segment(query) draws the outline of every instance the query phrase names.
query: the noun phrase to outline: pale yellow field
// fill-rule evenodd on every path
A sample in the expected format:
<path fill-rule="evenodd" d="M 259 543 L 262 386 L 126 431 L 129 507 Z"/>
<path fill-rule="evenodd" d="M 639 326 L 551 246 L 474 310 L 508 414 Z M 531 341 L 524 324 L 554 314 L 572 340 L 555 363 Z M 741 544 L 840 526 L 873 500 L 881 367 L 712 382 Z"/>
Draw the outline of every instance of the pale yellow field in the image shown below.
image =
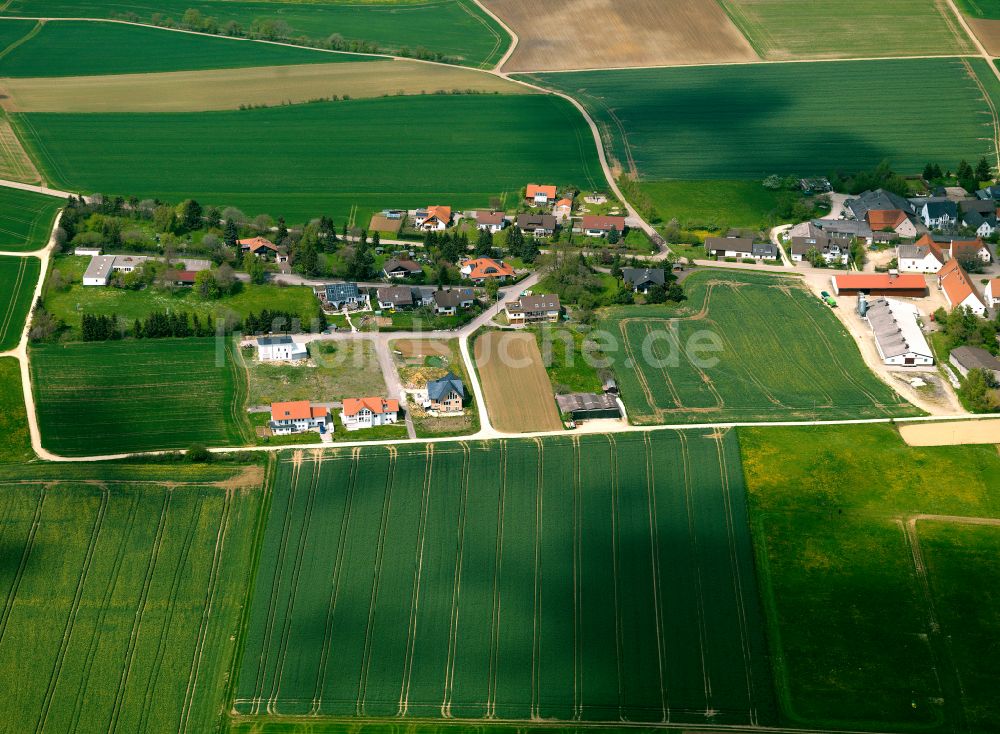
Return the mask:
<path fill-rule="evenodd" d="M 520 39 L 512 56 L 504 66 L 504 71 L 530 71 L 751 61 L 759 59 L 749 43 L 714 0 L 550 0 L 541 4 L 524 0 L 483 0 L 485 4 L 511 27 Z"/>
<path fill-rule="evenodd" d="M 912 446 L 939 446 L 969 444 L 1000 444 L 1000 420 L 948 421 L 900 425 L 899 432 L 906 443 Z"/>
<path fill-rule="evenodd" d="M 0 90 L 7 98 L 2 101 L 5 109 L 18 112 L 174 112 L 236 109 L 243 105 L 275 105 L 304 102 L 332 96 L 358 98 L 473 90 L 483 93 L 525 93 L 531 90 L 489 74 L 455 66 L 435 65 L 403 60 L 259 67 L 236 69 L 73 77 L 0 79 Z"/>
<path fill-rule="evenodd" d="M 502 332 L 489 332 L 478 338 L 475 344 L 475 357 L 491 422 L 497 430 L 510 433 L 556 430 L 563 427 L 556 405 L 553 391 L 534 335 L 530 333 Z"/>
<path fill-rule="evenodd" d="M 35 184 L 42 182 L 41 175 L 22 146 L 7 118 L 0 114 L 0 178 L 26 183 Z"/>

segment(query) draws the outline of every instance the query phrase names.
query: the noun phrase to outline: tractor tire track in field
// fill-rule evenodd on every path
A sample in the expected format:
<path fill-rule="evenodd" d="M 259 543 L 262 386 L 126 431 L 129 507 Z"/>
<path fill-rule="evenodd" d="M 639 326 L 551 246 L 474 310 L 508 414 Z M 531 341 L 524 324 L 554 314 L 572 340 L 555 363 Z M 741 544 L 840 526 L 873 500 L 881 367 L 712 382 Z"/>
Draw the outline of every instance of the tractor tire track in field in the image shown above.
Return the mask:
<path fill-rule="evenodd" d="M 649 530 L 655 626 L 656 631 L 657 657 L 661 711 L 661 723 L 667 723 L 669 719 L 669 692 L 666 686 L 666 661 L 667 657 L 663 635 L 663 605 L 660 581 L 660 562 L 659 529 L 655 491 L 655 467 L 651 441 L 648 434 L 643 434 L 643 441 L 646 470 L 647 513 L 649 520 Z"/>
<path fill-rule="evenodd" d="M 265 632 L 262 640 L 252 698 L 252 712 L 256 715 L 260 715 L 260 707 L 263 702 L 263 690 L 270 649 L 270 642 L 275 622 L 276 608 L 281 579 L 281 573 L 284 563 L 284 558 L 290 533 L 294 505 L 303 459 L 303 451 L 294 451 L 292 461 L 292 471 L 289 483 L 289 490 L 284 512 L 281 541 L 274 566 L 275 570 L 271 583 L 271 592 L 268 597 L 268 607 L 265 619 Z"/>
<path fill-rule="evenodd" d="M 541 720 L 540 710 L 541 686 L 541 616 L 542 594 L 542 540 L 543 530 L 544 448 L 542 440 L 535 437 L 534 441 L 538 454 L 536 468 L 534 560 L 533 615 L 532 652 L 531 697 L 529 716 L 533 722 Z"/>
<path fill-rule="evenodd" d="M 27 268 L 28 258 L 20 258 L 18 264 L 18 270 L 15 282 L 11 290 L 11 297 L 2 323 L 0 323 L 0 344 L 5 340 L 18 304 L 18 298 Z"/>
<path fill-rule="evenodd" d="M 138 727 L 138 731 L 147 731 L 148 719 L 153 702 L 164 656 L 166 651 L 165 642 L 168 637 L 176 608 L 176 600 L 181 583 L 187 571 L 187 561 L 204 507 L 204 496 L 199 496 L 193 519 L 189 523 L 167 598 L 167 612 L 162 625 L 147 684 L 144 692 Z"/>
<path fill-rule="evenodd" d="M 82 713 L 87 687 L 91 679 L 90 675 L 99 645 L 103 635 L 103 626 L 120 574 L 122 565 L 134 528 L 141 500 L 141 491 L 133 494 L 133 501 L 121 537 L 111 573 L 99 609 L 85 657 L 83 670 L 74 703 L 69 732 L 73 734 L 77 731 Z"/>
<path fill-rule="evenodd" d="M 624 685 L 624 646 L 623 629 L 619 565 L 620 525 L 618 505 L 619 505 L 620 485 L 617 444 L 613 434 L 607 434 L 610 457 L 611 497 L 610 513 L 612 546 L 613 594 L 618 693 L 618 713 L 620 721 L 626 721 L 624 706 L 625 702 Z"/>
<path fill-rule="evenodd" d="M 751 725 L 756 726 L 758 722 L 753 670 L 753 658 L 750 639 L 750 633 L 740 567 L 740 554 L 736 544 L 736 529 L 734 525 L 732 492 L 730 485 L 730 473 L 724 445 L 725 432 L 717 431 L 715 437 L 722 494 L 725 510 L 727 536 L 730 553 L 730 568 L 735 598 L 737 602 L 738 624 L 746 685 L 750 720 Z"/>
<path fill-rule="evenodd" d="M 997 108 L 987 90 L 967 59 L 961 59 L 960 62 L 963 66 L 967 75 L 980 91 L 983 96 L 982 100 L 986 105 L 991 118 L 991 123 L 993 132 L 992 139 L 994 147 L 994 157 L 998 168 L 1000 168 L 1000 118 L 998 115 Z"/>
<path fill-rule="evenodd" d="M 117 730 L 120 717 L 125 700 L 125 695 L 131 673 L 143 618 L 145 614 L 149 593 L 163 541 L 173 493 L 168 488 L 165 492 L 157 527 L 133 620 L 122 670 L 115 696 L 107 732 L 111 734 Z"/>
<path fill-rule="evenodd" d="M 407 642 L 404 658 L 403 676 L 398 704 L 397 715 L 402 717 L 407 715 L 409 707 L 409 697 L 417 630 L 420 595 L 427 527 L 430 504 L 433 469 L 434 444 L 428 444 L 425 449 L 425 466 L 420 515 L 418 521 L 417 540 L 415 550 L 415 564 L 410 604 L 410 614 L 407 635 Z"/>
<path fill-rule="evenodd" d="M 695 560 L 694 572 L 696 584 L 696 604 L 698 620 L 698 633 L 700 660 L 706 710 L 711 710 L 711 681 L 705 658 L 707 635 L 705 616 L 704 587 L 697 533 L 694 521 L 694 509 L 692 493 L 692 476 L 690 452 L 687 435 L 683 432 L 677 432 L 681 442 L 682 463 L 684 482 L 685 502 L 687 511 L 688 535 L 692 550 L 692 556 Z"/>
<path fill-rule="evenodd" d="M 101 535 L 109 501 L 110 492 L 107 487 L 102 487 L 100 503 L 92 528 L 89 543 L 85 552 L 73 599 L 72 599 L 56 658 L 49 679 L 35 728 L 36 733 L 44 730 L 66 654 L 75 625 L 94 554 Z"/>
<path fill-rule="evenodd" d="M 441 717 L 448 719 L 452 718 L 451 711 L 458 639 L 461 591 L 461 582 L 463 567 L 463 554 L 465 542 L 465 530 L 467 515 L 471 465 L 471 449 L 467 443 L 462 442 L 463 459 L 462 478 L 462 491 L 456 542 L 456 558 L 453 579 L 449 629 L 448 647 L 446 661 L 443 701 L 441 707 Z"/>
<path fill-rule="evenodd" d="M 316 495 L 320 475 L 322 471 L 323 453 L 317 450 L 308 461 L 310 467 L 309 488 L 301 527 L 298 532 L 298 542 L 286 605 L 282 616 L 283 622 L 279 642 L 278 654 L 271 683 L 271 689 L 266 707 L 269 714 L 277 714 L 276 708 L 280 686 L 286 660 L 293 619 L 295 601 L 297 596 L 302 565 L 305 558 L 305 550 L 312 526 Z"/>
<path fill-rule="evenodd" d="M 225 495 L 224 505 L 218 528 L 207 590 L 202 614 L 196 639 L 196 646 L 190 669 L 178 727 L 179 734 L 188 730 L 191 714 L 200 674 L 201 665 L 208 636 L 208 629 L 211 619 L 222 566 L 221 560 L 224 552 L 232 509 L 234 494 L 237 490 L 227 489 Z"/>
<path fill-rule="evenodd" d="M 331 591 L 328 603 L 323 645 L 321 652 L 310 715 L 318 715 L 322 707 L 322 698 L 325 688 L 333 635 L 334 621 L 339 594 L 345 555 L 349 533 L 353 503 L 360 466 L 361 448 L 353 448 L 351 454 L 351 464 L 344 513 L 338 538 L 337 550 L 331 580 Z"/>
<path fill-rule="evenodd" d="M 356 716 L 366 716 L 365 710 L 368 680 L 371 663 L 375 615 L 379 592 L 386 537 L 389 521 L 392 494 L 398 457 L 398 449 L 390 445 L 389 450 L 389 464 L 385 487 L 385 494 L 380 522 L 379 535 L 377 543 L 373 578 L 366 629 L 356 705 Z"/>
<path fill-rule="evenodd" d="M 499 647 L 501 612 L 501 586 L 503 543 L 503 523 L 507 484 L 507 459 L 508 449 L 506 440 L 501 440 L 498 463 L 500 468 L 500 490 L 498 506 L 498 527 L 495 551 L 495 560 L 493 578 L 493 601 L 491 621 L 490 655 L 488 671 L 487 696 L 485 719 L 496 719 L 496 694 L 499 658 Z"/>
<path fill-rule="evenodd" d="M 39 495 L 32 521 L 14 578 L 0 618 L 0 644 L 2 644 L 11 612 L 17 596 L 18 590 L 23 578 L 25 568 L 34 546 L 34 541 L 40 522 L 43 507 L 48 487 L 43 484 L 39 491 Z"/>
<path fill-rule="evenodd" d="M 668 389 L 671 399 L 677 408 L 683 408 L 683 403 L 679 392 L 665 367 L 661 367 L 660 372 Z M 651 336 L 653 332 L 653 323 L 649 322 L 645 324 L 645 331 L 647 338 Z M 667 327 L 664 331 L 669 334 L 671 330 L 669 321 L 666 321 Z M 679 348 L 679 340 L 675 333 L 673 341 Z M 654 405 L 654 411 L 661 411 L 660 405 Z M 642 371 L 642 365 L 636 364 L 636 369 Z M 655 354 L 653 356 L 658 357 L 661 355 Z"/>
<path fill-rule="evenodd" d="M 578 721 L 582 719 L 583 711 L 583 703 L 581 698 L 582 686 L 582 661 L 583 655 L 582 632 L 582 610 L 583 606 L 581 577 L 583 540 L 582 535 L 583 515 L 582 502 L 582 477 L 581 446 L 579 436 L 573 436 L 572 441 L 574 450 L 573 455 L 573 584 L 574 602 L 573 606 L 574 654 L 574 686 L 573 720 Z"/>

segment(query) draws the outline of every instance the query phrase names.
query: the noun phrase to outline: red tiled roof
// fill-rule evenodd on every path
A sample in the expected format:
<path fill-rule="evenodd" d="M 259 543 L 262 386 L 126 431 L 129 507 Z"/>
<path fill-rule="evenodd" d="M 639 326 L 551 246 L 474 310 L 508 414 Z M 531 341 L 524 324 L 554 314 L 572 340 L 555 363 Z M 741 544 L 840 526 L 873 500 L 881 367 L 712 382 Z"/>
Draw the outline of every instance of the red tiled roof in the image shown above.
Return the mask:
<path fill-rule="evenodd" d="M 915 246 L 927 246 L 930 252 L 942 265 L 946 259 L 944 252 L 940 244 L 933 240 L 930 234 L 924 234 L 920 239 L 915 242 Z"/>
<path fill-rule="evenodd" d="M 437 219 L 445 223 L 451 222 L 452 210 L 450 206 L 438 205 L 434 205 L 432 206 L 428 206 L 426 210 L 428 215 L 428 219 Z"/>
<path fill-rule="evenodd" d="M 313 416 L 310 401 L 304 400 L 303 401 L 283 402 L 272 403 L 271 408 L 271 417 L 273 421 L 288 420 L 306 420 Z"/>
<path fill-rule="evenodd" d="M 509 277 L 514 276 L 514 269 L 505 263 L 488 258 L 480 258 L 467 261 L 462 266 L 472 269 L 467 277 L 473 279 Z"/>
<path fill-rule="evenodd" d="M 546 185 L 528 184 L 526 188 L 526 198 L 533 198 L 540 193 L 545 195 L 549 199 L 554 199 L 557 195 L 557 187 L 553 185 Z"/>
<path fill-rule="evenodd" d="M 572 206 L 572 200 L 567 198 L 563 198 L 556 203 L 556 208 L 566 207 L 571 208 Z"/>
<path fill-rule="evenodd" d="M 923 276 L 919 274 L 901 274 L 893 277 L 886 273 L 884 274 L 862 274 L 840 275 L 835 276 L 838 289 L 883 290 L 914 290 L 926 288 L 926 282 Z"/>
<path fill-rule="evenodd" d="M 615 229 L 622 233 L 625 226 L 625 217 L 597 215 L 585 215 L 582 219 L 582 228 L 586 230 L 597 230 L 608 231 Z"/>
<path fill-rule="evenodd" d="M 504 212 L 500 212 L 484 210 L 476 210 L 476 220 L 478 224 L 497 225 L 501 224 L 505 221 L 505 216 Z"/>
<path fill-rule="evenodd" d="M 975 295 L 978 300 L 983 301 L 972 284 L 968 275 L 961 265 L 958 260 L 952 259 L 938 273 L 938 280 L 945 292 L 952 307 L 960 305 L 971 295 Z"/>
<path fill-rule="evenodd" d="M 907 219 L 906 215 L 902 210 L 894 209 L 888 210 L 869 210 L 866 215 L 869 223 L 870 228 L 874 231 L 880 231 L 886 229 L 893 229 Z"/>
<path fill-rule="evenodd" d="M 366 408 L 377 414 L 397 412 L 399 407 L 398 400 L 392 399 L 386 399 L 379 397 L 368 397 L 364 398 L 348 398 L 344 399 L 343 404 L 344 413 L 349 416 L 355 415 L 363 409 Z"/>
<path fill-rule="evenodd" d="M 977 257 L 984 246 L 984 244 L 981 238 L 976 238 L 978 239 L 965 241 L 959 240 L 952 240 L 951 245 L 951 257 L 956 258 L 963 254 L 966 257 Z"/>
<path fill-rule="evenodd" d="M 276 245 L 267 239 L 259 236 L 252 238 L 238 240 L 238 244 L 242 247 L 247 247 L 252 253 L 260 249 L 269 249 L 275 251 L 278 249 Z"/>

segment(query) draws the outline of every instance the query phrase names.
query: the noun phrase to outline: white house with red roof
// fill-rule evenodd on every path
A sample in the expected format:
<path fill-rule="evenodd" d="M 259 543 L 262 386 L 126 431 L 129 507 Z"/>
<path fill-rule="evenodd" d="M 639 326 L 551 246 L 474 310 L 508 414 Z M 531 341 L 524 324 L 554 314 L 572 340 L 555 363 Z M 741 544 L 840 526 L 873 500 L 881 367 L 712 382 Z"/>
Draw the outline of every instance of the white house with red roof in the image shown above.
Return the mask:
<path fill-rule="evenodd" d="M 269 423 L 269 427 L 274 435 L 286 435 L 314 430 L 323 433 L 327 430 L 329 418 L 329 409 L 324 406 L 315 406 L 306 400 L 301 401 L 271 403 L 271 419 Z"/>
<path fill-rule="evenodd" d="M 436 205 L 416 211 L 414 217 L 416 228 L 426 231 L 444 231 L 450 225 L 452 218 L 452 210 L 450 206 Z"/>
<path fill-rule="evenodd" d="M 375 397 L 367 397 L 363 398 L 348 398 L 343 401 L 343 408 L 340 415 L 342 423 L 348 431 L 358 430 L 378 426 L 394 424 L 398 421 L 399 404 L 398 400 Z"/>
<path fill-rule="evenodd" d="M 526 188 L 526 200 L 536 205 L 545 205 L 556 200 L 558 194 L 556 185 L 548 185 L 528 184 Z"/>
<path fill-rule="evenodd" d="M 988 283 L 985 290 L 985 296 L 987 305 L 992 308 L 1000 307 L 1000 278 L 993 278 Z"/>
<path fill-rule="evenodd" d="M 268 239 L 259 236 L 252 238 L 238 240 L 238 244 L 242 253 L 249 252 L 259 257 L 264 257 L 270 255 L 276 255 L 278 252 L 278 247 Z"/>
<path fill-rule="evenodd" d="M 515 275 L 514 269 L 506 263 L 488 257 L 465 260 L 461 265 L 460 271 L 462 276 L 477 283 L 482 283 L 489 280 L 503 281 Z"/>
<path fill-rule="evenodd" d="M 937 275 L 938 284 L 951 308 L 966 307 L 979 316 L 984 316 L 986 312 L 986 305 L 983 299 L 977 291 L 970 277 L 956 258 L 947 262 Z"/>
<path fill-rule="evenodd" d="M 573 203 L 571 199 L 567 198 L 563 198 L 556 203 L 553 209 L 553 213 L 557 220 L 564 222 L 570 218 L 572 211 L 572 207 Z"/>

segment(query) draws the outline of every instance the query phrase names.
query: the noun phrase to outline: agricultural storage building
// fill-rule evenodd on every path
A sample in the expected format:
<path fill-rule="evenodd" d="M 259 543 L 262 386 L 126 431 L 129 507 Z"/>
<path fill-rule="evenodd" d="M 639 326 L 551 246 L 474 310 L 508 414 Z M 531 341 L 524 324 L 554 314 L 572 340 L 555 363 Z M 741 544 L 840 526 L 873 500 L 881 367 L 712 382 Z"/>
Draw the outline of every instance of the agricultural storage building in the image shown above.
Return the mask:
<path fill-rule="evenodd" d="M 1000 380 L 1000 359 L 980 347 L 960 346 L 952 351 L 948 361 L 965 377 L 971 369 L 983 369 L 992 374 L 994 378 Z"/>
<path fill-rule="evenodd" d="M 888 365 L 901 366 L 933 365 L 934 361 L 933 354 L 918 323 L 918 311 L 915 306 L 895 299 L 880 298 L 868 304 L 865 317 L 873 331 L 877 349 L 884 363 Z"/>
<path fill-rule="evenodd" d="M 614 395 L 609 394 L 577 393 L 557 395 L 556 400 L 561 414 L 570 416 L 575 420 L 606 418 L 621 418 L 621 413 L 618 403 Z"/>
<path fill-rule="evenodd" d="M 839 296 L 843 296 L 865 294 L 874 296 L 923 297 L 927 295 L 927 286 L 924 277 L 919 274 L 902 274 L 886 273 L 884 274 L 846 274 L 836 275 L 831 278 L 834 293 Z"/>
<path fill-rule="evenodd" d="M 83 286 L 107 286 L 113 272 L 113 264 L 116 256 L 107 256 L 99 255 L 92 259 L 85 272 L 83 278 Z"/>

